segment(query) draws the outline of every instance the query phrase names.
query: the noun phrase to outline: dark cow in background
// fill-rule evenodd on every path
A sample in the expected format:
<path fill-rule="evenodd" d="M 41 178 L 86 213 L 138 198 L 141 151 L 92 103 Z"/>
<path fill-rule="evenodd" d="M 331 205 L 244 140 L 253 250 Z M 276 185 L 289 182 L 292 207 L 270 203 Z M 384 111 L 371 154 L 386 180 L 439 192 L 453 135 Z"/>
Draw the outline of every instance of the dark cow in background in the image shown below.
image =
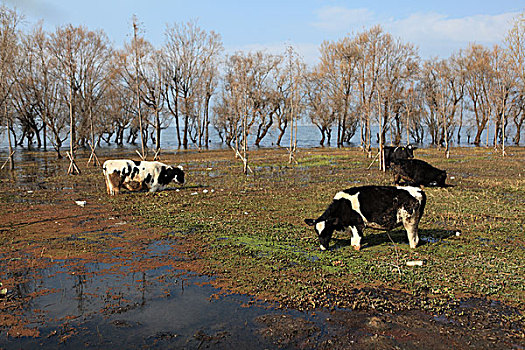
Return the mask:
<path fill-rule="evenodd" d="M 103 170 L 108 194 L 113 195 L 119 193 L 121 188 L 123 187 L 131 191 L 149 190 L 150 192 L 154 192 L 162 190 L 172 181 L 180 184 L 184 184 L 184 172 L 181 166 L 176 167 L 170 166 L 160 162 L 154 161 L 139 161 L 120 159 L 115 160 L 107 160 L 103 165 Z"/>
<path fill-rule="evenodd" d="M 445 183 L 447 176 L 446 171 L 434 167 L 425 161 L 417 159 L 398 159 L 392 165 L 391 169 L 394 176 L 394 184 L 399 184 L 401 179 L 402 180 L 406 181 L 408 185 L 415 186 L 436 186 L 445 187 Z"/>
<path fill-rule="evenodd" d="M 370 186 L 362 186 L 348 189 L 337 193 L 332 202 L 322 215 L 316 219 L 305 219 L 306 224 L 314 227 L 319 239 L 321 250 L 327 250 L 334 231 L 343 231 L 348 228 L 352 231 L 351 245 L 358 251 L 361 246 L 364 227 L 383 230 L 390 230 L 398 226 L 403 225 L 407 232 L 410 247 L 415 248 L 418 244 L 418 224 L 423 214 L 426 201 L 426 195 L 420 188 L 414 187 Z"/>
<path fill-rule="evenodd" d="M 384 152 L 385 168 L 389 168 L 392 163 L 399 159 L 409 159 L 414 158 L 413 151 L 418 148 L 410 145 L 404 146 L 384 146 Z"/>

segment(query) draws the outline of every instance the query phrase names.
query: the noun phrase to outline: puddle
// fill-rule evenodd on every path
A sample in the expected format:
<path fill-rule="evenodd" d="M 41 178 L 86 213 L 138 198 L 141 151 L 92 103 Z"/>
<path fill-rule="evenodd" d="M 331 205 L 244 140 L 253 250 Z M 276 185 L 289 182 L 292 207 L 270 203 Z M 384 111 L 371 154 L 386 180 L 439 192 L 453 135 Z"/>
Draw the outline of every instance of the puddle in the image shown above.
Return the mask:
<path fill-rule="evenodd" d="M 69 348 L 95 348 L 121 346 L 128 348 L 197 348 L 211 345 L 223 347 L 234 343 L 236 347 L 257 349 L 272 348 L 271 344 L 259 336 L 260 324 L 254 320 L 275 310 L 267 305 L 261 306 L 245 306 L 253 303 L 249 297 L 238 295 L 218 296 L 219 290 L 209 285 L 210 278 L 173 269 L 165 259 L 173 247 L 163 242 L 155 242 L 147 247 L 147 255 L 125 260 L 118 256 L 118 263 L 100 262 L 87 262 L 83 260 L 71 260 L 55 261 L 50 267 L 24 271 L 28 278 L 5 298 L 9 300 L 29 298 L 30 302 L 24 303 L 20 315 L 27 323 L 24 327 L 38 331 L 39 337 L 6 337 L 6 329 L 0 339 L 0 347 L 32 349 L 43 346 L 56 348 L 62 344 Z M 147 260 L 163 260 L 163 266 L 138 271 L 132 260 Z M 4 279 L 9 277 L 2 268 Z M 108 258 L 116 258 L 109 253 Z"/>
<path fill-rule="evenodd" d="M 6 295 L 4 305 L 20 299 L 19 307 L 7 313 L 23 319 L 26 329 L 33 330 L 33 336 L 16 337 L 15 329 L 3 328 L 0 334 L 0 348 L 17 348 L 30 349 L 66 347 L 92 349 L 121 347 L 128 349 L 200 348 L 283 349 L 324 348 L 410 348 L 424 340 L 432 348 L 450 340 L 446 334 L 452 330 L 460 343 L 486 344 L 467 333 L 458 332 L 459 323 L 449 316 L 441 315 L 434 316 L 414 311 L 397 314 L 381 314 L 340 309 L 304 312 L 290 309 L 281 309 L 272 304 L 257 302 L 245 295 L 226 294 L 211 285 L 211 278 L 179 270 L 171 264 L 176 258 L 175 242 L 163 240 L 150 243 L 139 252 L 115 249 L 100 256 L 95 260 L 74 259 L 50 261 L 42 268 L 8 269 L 8 257 L 3 256 L 0 265 L 1 279 L 22 275 L 24 280 Z M 476 299 L 465 299 L 458 306 L 458 310 L 488 308 L 499 314 L 501 305 Z M 403 336 L 408 332 L 414 335 L 409 338 Z M 375 294 L 373 290 L 364 293 Z"/>
<path fill-rule="evenodd" d="M 441 238 L 429 237 L 420 237 L 421 240 L 425 242 L 431 243 L 435 243 L 442 242 L 442 240 Z"/>

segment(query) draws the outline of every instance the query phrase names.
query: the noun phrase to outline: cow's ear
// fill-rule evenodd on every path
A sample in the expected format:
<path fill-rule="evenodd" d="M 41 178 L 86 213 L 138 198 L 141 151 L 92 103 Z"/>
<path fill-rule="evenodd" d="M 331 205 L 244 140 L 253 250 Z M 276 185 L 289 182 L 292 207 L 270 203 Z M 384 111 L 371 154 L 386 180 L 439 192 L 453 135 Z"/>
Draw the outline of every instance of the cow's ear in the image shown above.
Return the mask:
<path fill-rule="evenodd" d="M 315 220 L 313 219 L 304 219 L 304 222 L 309 226 L 314 226 L 315 224 Z"/>

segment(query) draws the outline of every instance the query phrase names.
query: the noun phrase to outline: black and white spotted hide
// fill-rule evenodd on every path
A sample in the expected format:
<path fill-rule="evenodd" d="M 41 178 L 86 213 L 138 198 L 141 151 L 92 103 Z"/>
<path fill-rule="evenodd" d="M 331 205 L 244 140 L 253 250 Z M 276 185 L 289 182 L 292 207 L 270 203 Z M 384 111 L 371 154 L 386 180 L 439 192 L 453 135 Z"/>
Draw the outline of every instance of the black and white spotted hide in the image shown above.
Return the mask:
<path fill-rule="evenodd" d="M 123 187 L 131 191 L 148 190 L 152 192 L 163 190 L 167 185 L 173 181 L 180 184 L 184 184 L 184 172 L 182 166 L 173 167 L 157 161 L 139 161 L 118 159 L 116 160 L 107 160 L 103 165 L 103 170 L 108 194 L 113 195 L 118 194 Z"/>
<path fill-rule="evenodd" d="M 374 186 L 363 186 L 347 189 L 337 193 L 332 202 L 322 215 L 316 219 L 305 219 L 305 223 L 314 227 L 322 250 L 327 250 L 334 231 L 344 231 L 348 229 L 352 232 L 351 245 L 358 251 L 361 247 L 361 239 L 363 235 L 363 230 L 367 227 L 382 230 L 391 230 L 396 227 L 403 225 L 407 232 L 410 247 L 415 248 L 418 244 L 418 224 L 423 214 L 426 201 L 426 195 L 420 188 L 414 187 Z"/>

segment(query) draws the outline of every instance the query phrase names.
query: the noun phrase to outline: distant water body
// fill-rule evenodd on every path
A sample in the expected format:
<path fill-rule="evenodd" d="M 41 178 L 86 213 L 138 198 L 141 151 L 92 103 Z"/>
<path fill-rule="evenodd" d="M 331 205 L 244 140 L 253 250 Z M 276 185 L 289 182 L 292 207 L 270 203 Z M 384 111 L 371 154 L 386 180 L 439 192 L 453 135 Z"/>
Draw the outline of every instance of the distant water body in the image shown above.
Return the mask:
<path fill-rule="evenodd" d="M 297 135 L 297 146 L 300 148 L 311 148 L 320 146 L 321 134 L 318 128 L 313 125 L 299 125 Z M 179 149 L 175 128 L 171 126 L 161 132 L 161 149 L 166 150 Z M 278 135 L 278 130 L 271 130 L 263 139 L 260 144 L 260 147 L 267 148 L 277 147 L 276 143 Z M 210 128 L 209 145 L 209 149 L 221 149 L 229 147 L 221 142 L 217 132 L 214 128 Z M 457 144 L 457 133 L 454 133 L 454 137 L 451 141 L 451 146 L 473 146 L 467 143 L 467 135 L 462 132 L 461 139 L 461 143 Z M 8 148 L 8 141 L 4 127 L 0 135 L 0 151 L 5 152 Z M 360 130 L 358 129 L 348 145 L 344 146 L 355 147 L 360 145 Z M 288 129 L 281 141 L 280 147 L 288 147 L 290 143 L 290 134 Z M 325 147 L 336 147 L 337 129 L 333 127 L 331 143 L 328 145 L 325 140 Z M 113 143 L 109 145 L 104 141 L 101 140 L 98 147 L 106 149 L 116 148 L 117 146 Z M 378 144 L 377 139 L 378 129 L 372 131 L 372 146 L 377 148 Z M 250 135 L 248 139 L 248 148 L 254 149 L 255 135 Z M 430 145 L 430 136 L 426 135 L 423 143 L 417 146 L 423 147 Z M 492 144 L 493 134 L 489 130 L 489 144 Z M 482 138 L 482 144 L 486 144 L 486 132 L 484 132 Z M 67 139 L 63 146 L 64 150 L 70 148 Z M 136 148 L 138 145 L 125 144 L 124 147 Z M 199 148 L 190 142 L 188 148 L 193 149 Z M 406 133 L 401 136 L 404 137 L 401 143 L 406 145 Z M 389 145 L 391 140 L 388 134 L 385 144 Z M 51 145 L 48 141 L 48 149 L 52 149 Z M 510 145 L 510 139 L 509 137 L 506 144 Z M 153 147 L 150 143 L 147 147 Z M 514 136 L 512 131 L 510 137 Z M 471 141 L 474 139 L 472 135 Z"/>

